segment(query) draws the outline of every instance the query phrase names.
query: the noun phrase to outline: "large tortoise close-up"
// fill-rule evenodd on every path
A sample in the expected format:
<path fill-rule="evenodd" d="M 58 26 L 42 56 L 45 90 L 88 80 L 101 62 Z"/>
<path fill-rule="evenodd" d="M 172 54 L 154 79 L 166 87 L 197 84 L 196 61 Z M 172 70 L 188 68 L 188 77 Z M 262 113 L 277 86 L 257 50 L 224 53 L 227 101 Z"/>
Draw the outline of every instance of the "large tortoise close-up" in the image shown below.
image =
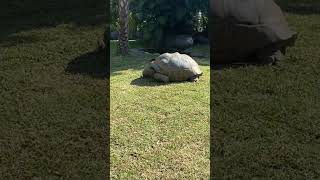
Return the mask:
<path fill-rule="evenodd" d="M 189 56 L 185 54 L 181 54 L 177 52 L 173 53 L 166 53 L 162 54 L 154 59 L 149 63 L 146 65 L 143 71 L 143 77 L 148 77 L 153 78 L 159 81 L 165 82 L 186 81 L 196 82 L 198 79 L 202 74 L 202 72 L 199 67 L 195 60 L 194 60 Z"/>
<path fill-rule="evenodd" d="M 298 34 L 290 29 L 280 8 L 273 0 L 211 0 L 210 3 L 210 33 L 209 33 L 211 42 L 210 47 L 210 51 L 213 63 L 216 64 L 238 62 L 258 61 L 263 62 L 273 63 L 282 58 L 286 51 L 286 48 L 293 45 Z"/>

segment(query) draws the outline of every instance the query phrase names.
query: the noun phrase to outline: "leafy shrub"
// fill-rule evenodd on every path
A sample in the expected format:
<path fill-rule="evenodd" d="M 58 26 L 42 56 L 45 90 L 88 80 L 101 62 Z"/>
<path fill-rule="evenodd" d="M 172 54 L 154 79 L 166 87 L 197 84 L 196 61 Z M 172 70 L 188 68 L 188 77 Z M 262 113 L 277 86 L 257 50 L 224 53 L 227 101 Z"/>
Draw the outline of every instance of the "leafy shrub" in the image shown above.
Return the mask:
<path fill-rule="evenodd" d="M 161 47 L 166 36 L 174 34 L 189 34 L 194 32 L 199 29 L 199 25 L 202 26 L 202 30 L 206 28 L 207 20 L 207 15 L 209 3 L 208 0 L 178 0 L 174 1 L 170 0 L 155 0 L 151 1 L 145 0 L 131 0 L 130 5 L 130 9 L 136 17 L 137 23 L 138 28 L 143 31 L 144 39 L 147 44 L 154 47 Z M 200 10 L 202 13 L 201 19 L 199 24 L 199 17 L 197 20 L 197 14 Z"/>

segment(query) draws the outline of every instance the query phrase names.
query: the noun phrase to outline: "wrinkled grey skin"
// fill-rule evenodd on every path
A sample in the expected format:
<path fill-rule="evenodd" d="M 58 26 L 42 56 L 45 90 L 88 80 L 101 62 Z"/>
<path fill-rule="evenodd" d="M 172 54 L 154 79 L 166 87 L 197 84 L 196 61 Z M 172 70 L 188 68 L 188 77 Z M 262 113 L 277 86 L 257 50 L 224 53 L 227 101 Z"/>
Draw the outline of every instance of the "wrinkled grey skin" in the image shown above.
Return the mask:
<path fill-rule="evenodd" d="M 159 81 L 166 82 L 164 83 L 179 81 L 187 81 L 196 82 L 201 75 L 202 75 L 202 71 L 200 69 L 198 65 L 190 56 L 176 52 L 177 53 L 165 53 L 159 56 L 146 65 L 143 71 L 143 77 L 146 77 L 153 78 Z"/>

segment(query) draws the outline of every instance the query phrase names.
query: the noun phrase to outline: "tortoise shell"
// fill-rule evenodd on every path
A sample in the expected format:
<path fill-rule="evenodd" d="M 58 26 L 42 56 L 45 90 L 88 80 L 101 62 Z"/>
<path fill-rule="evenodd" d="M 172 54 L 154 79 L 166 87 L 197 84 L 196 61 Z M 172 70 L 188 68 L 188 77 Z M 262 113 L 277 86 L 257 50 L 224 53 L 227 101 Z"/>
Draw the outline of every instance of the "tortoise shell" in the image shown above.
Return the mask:
<path fill-rule="evenodd" d="M 196 61 L 189 56 L 185 54 L 181 54 L 177 52 L 173 53 L 166 53 L 162 54 L 156 58 L 155 59 L 155 60 L 150 63 L 150 66 L 146 66 L 146 68 L 147 68 L 151 66 L 155 72 L 166 76 L 169 78 L 169 81 L 183 81 L 191 79 L 195 77 L 198 77 L 202 75 L 202 72 L 199 67 Z M 148 70 L 145 69 L 144 73 Z"/>
<path fill-rule="evenodd" d="M 238 61 L 246 61 L 251 58 L 255 58 L 255 53 L 267 48 L 272 48 L 276 50 L 280 50 L 285 54 L 285 48 L 294 44 L 294 42 L 298 34 L 290 29 L 280 8 L 273 0 L 211 0 L 210 5 L 210 26 L 209 31 L 210 39 L 212 42 L 210 48 L 214 63 Z"/>

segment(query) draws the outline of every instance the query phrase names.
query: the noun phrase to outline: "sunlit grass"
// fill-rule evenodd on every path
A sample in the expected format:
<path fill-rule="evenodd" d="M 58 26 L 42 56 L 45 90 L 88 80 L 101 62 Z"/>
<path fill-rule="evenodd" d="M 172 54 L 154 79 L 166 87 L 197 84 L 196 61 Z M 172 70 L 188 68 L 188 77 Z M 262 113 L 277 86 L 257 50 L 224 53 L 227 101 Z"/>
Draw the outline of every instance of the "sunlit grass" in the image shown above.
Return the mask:
<path fill-rule="evenodd" d="M 209 82 L 210 76 L 209 59 L 202 59 L 202 61 L 206 61 L 207 65 L 201 66 L 204 74 L 197 83 L 179 83 L 163 84 L 150 79 L 140 79 L 143 67 L 154 55 L 150 54 L 145 56 L 137 57 L 128 57 L 112 56 L 112 71 L 110 83 L 111 87 L 111 159 L 112 177 L 119 179 L 154 179 L 158 178 L 171 179 L 207 179 L 209 176 L 209 112 Z"/>

